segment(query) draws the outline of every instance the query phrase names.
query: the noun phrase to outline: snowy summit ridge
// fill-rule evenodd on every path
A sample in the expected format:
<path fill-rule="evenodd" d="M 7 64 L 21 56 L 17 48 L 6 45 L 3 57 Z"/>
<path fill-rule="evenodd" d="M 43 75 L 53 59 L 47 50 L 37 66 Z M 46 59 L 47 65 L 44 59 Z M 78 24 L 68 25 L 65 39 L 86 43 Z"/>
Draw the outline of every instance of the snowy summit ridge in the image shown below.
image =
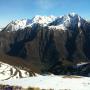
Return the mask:
<path fill-rule="evenodd" d="M 10 31 L 16 31 L 20 29 L 24 29 L 26 27 L 31 27 L 35 24 L 39 24 L 43 26 L 43 27 L 46 26 L 50 28 L 54 28 L 59 29 L 66 30 L 68 26 L 69 27 L 71 24 L 73 27 L 77 24 L 79 28 L 82 24 L 84 22 L 82 21 L 86 21 L 77 14 L 73 13 L 70 13 L 67 15 L 57 17 L 53 16 L 43 16 L 37 15 L 31 19 L 25 19 L 13 21 L 6 26 L 6 29 L 9 28 L 12 30 Z"/>

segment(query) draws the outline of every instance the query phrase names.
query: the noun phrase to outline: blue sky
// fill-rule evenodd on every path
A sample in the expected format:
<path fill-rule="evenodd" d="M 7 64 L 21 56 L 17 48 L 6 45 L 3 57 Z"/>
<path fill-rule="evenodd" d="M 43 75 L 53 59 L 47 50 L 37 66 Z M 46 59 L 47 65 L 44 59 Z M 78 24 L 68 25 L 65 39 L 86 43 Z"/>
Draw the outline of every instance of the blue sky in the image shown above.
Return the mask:
<path fill-rule="evenodd" d="M 90 0 L 0 0 L 0 27 L 4 26 L 9 23 L 9 22 L 13 20 L 26 18 L 30 18 L 36 15 L 48 15 L 46 16 L 53 15 L 58 16 L 62 15 L 67 14 L 70 12 L 74 12 L 85 18 L 90 20 Z"/>

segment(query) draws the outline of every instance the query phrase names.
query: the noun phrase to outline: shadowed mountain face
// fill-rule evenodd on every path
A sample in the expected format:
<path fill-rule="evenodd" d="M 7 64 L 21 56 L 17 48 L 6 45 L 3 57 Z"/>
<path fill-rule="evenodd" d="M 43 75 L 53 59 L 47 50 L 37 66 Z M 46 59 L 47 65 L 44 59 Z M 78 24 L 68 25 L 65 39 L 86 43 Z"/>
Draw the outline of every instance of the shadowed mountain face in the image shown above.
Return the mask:
<path fill-rule="evenodd" d="M 8 29 L 9 31 L 7 31 L 7 28 L 4 28 L 4 30 L 0 32 L 0 55 L 1 61 L 2 61 L 15 65 L 22 65 L 23 67 L 27 67 L 38 73 L 42 73 L 49 72 L 56 74 L 65 74 L 69 73 L 74 74 L 82 74 L 80 73 L 78 72 L 80 71 L 84 69 L 73 68 L 73 66 L 74 66 L 81 62 L 90 62 L 90 24 L 87 22 L 85 22 L 82 26 L 78 27 L 77 22 L 74 26 L 70 26 L 65 30 L 54 28 L 43 27 L 38 24 L 34 24 L 31 29 L 31 27 L 27 27 L 21 30 L 13 31 L 10 32 L 9 28 Z M 90 69 L 87 69 L 89 74 L 89 71 Z M 88 64 L 87 68 L 89 66 Z M 75 71 L 79 71 L 77 72 Z M 83 70 L 82 72 L 84 72 Z M 16 63 L 17 62 L 19 63 Z"/>

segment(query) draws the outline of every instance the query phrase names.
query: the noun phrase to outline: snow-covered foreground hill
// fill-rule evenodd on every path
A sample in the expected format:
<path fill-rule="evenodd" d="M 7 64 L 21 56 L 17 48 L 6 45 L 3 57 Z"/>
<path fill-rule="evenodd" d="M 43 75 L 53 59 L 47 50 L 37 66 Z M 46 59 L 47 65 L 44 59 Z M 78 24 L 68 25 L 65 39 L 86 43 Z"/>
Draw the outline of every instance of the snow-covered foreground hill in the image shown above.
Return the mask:
<path fill-rule="evenodd" d="M 54 74 L 50 75 L 43 75 L 45 76 L 41 75 L 35 74 L 37 76 L 34 76 L 30 77 L 30 73 L 17 67 L 13 66 L 10 65 L 2 62 L 0 62 L 0 84 L 3 85 L 18 86 L 25 88 L 31 87 L 36 88 L 44 89 L 48 90 L 46 89 L 61 90 L 90 90 L 90 77 L 73 76 L 68 76 L 52 75 Z M 87 64 L 85 63 L 81 63 L 83 64 L 78 64 L 78 66 L 80 66 L 84 64 Z"/>
<path fill-rule="evenodd" d="M 2 62 L 0 62 L 0 80 L 7 80 L 13 78 L 13 79 L 20 78 L 30 77 L 31 72 L 27 71 L 26 71 L 15 66 L 10 65 Z"/>
<path fill-rule="evenodd" d="M 39 87 L 41 89 L 47 89 L 62 90 L 90 90 L 90 78 L 86 77 L 71 76 L 59 76 L 51 75 L 45 76 L 37 75 L 39 76 L 34 77 L 36 76 L 32 77 L 19 79 L 13 79 L 2 81 L 0 81 L 0 84 L 8 85 L 21 86 L 24 88 L 31 87 Z"/>

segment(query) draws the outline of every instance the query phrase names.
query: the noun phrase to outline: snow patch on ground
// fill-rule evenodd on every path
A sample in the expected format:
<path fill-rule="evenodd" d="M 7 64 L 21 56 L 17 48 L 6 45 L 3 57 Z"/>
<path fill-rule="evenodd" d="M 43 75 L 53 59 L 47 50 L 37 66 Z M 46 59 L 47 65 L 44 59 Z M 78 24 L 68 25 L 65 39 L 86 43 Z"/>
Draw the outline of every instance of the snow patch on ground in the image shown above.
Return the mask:
<path fill-rule="evenodd" d="M 38 87 L 42 89 L 48 89 L 61 90 L 59 89 L 65 90 L 63 89 L 72 90 L 90 90 L 90 78 L 88 77 L 72 77 L 74 76 L 69 77 L 65 76 L 64 78 L 64 76 L 60 76 L 52 75 L 44 76 L 38 75 L 38 76 L 26 78 L 18 79 L 13 79 L 2 81 L 0 81 L 0 84 L 4 84 L 7 85 L 5 84 L 11 85 L 15 85 L 16 87 L 16 85 L 24 87 L 22 88 L 33 87 Z"/>
<path fill-rule="evenodd" d="M 13 78 L 14 79 L 19 78 L 30 77 L 29 72 L 26 71 L 15 66 L 12 66 L 8 64 L 1 62 L 0 63 L 0 80 L 4 80 Z"/>
<path fill-rule="evenodd" d="M 87 62 L 80 62 L 82 63 L 78 63 L 77 66 L 81 66 L 89 63 Z"/>

